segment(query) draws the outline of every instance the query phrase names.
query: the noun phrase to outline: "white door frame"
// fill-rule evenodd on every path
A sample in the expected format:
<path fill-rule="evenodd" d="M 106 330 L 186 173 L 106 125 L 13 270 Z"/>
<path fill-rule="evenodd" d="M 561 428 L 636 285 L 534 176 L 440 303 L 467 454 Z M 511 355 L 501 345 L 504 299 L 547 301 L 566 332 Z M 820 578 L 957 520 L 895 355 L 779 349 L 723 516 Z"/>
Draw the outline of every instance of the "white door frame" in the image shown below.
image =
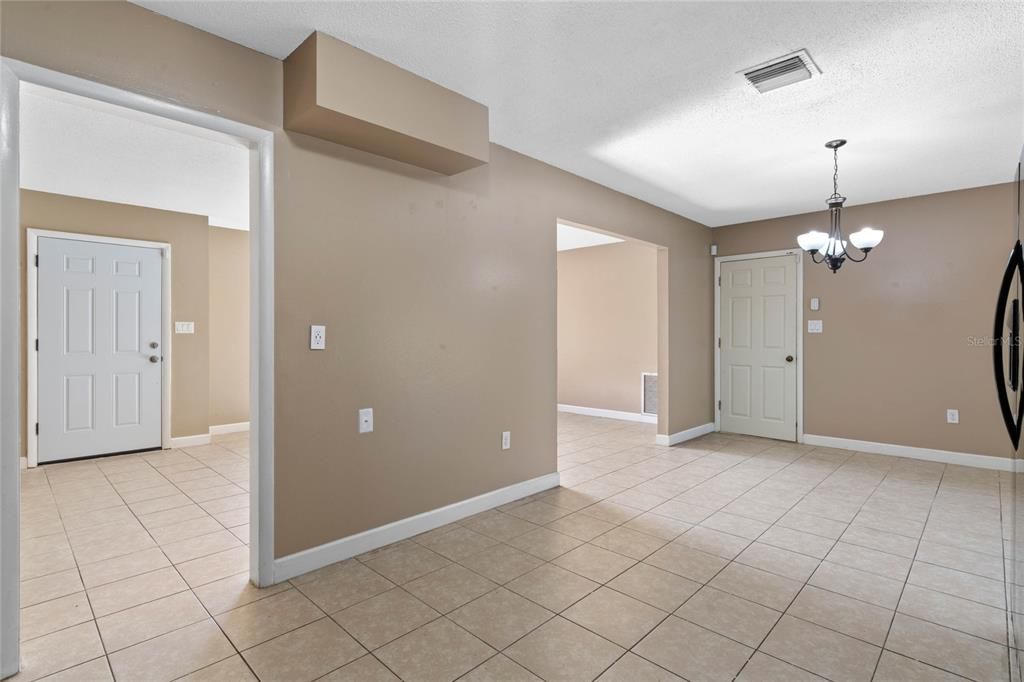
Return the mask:
<path fill-rule="evenodd" d="M 721 381 L 720 372 L 721 366 L 719 341 L 721 333 L 720 321 L 721 283 L 721 264 L 725 262 L 751 260 L 797 254 L 796 305 L 796 338 L 797 342 L 796 357 L 797 380 L 796 385 L 797 416 L 796 443 L 804 443 L 803 391 L 803 251 L 798 248 L 715 257 L 714 278 L 714 326 L 712 343 L 714 350 L 714 424 L 716 433 L 721 430 Z"/>
<path fill-rule="evenodd" d="M 98 100 L 213 130 L 233 137 L 250 148 L 250 205 L 251 227 L 250 252 L 250 479 L 250 578 L 256 585 L 269 585 L 273 579 L 274 517 L 274 219 L 274 132 L 218 116 L 4 57 L 0 61 L 0 518 L 0 677 L 14 674 L 19 668 L 20 544 L 20 429 L 23 422 L 20 407 L 20 322 L 19 89 L 22 81 Z"/>
<path fill-rule="evenodd" d="M 161 354 L 163 358 L 161 370 L 161 447 L 171 448 L 172 343 L 171 324 L 171 245 L 166 243 L 28 228 L 26 232 L 26 278 L 27 294 L 26 298 L 27 330 L 26 338 L 27 348 L 27 416 L 26 423 L 27 445 L 27 466 L 31 468 L 38 465 L 38 435 L 34 429 L 38 419 L 38 350 L 32 341 L 38 338 L 38 267 L 33 267 L 33 262 L 38 253 L 38 241 L 40 237 L 156 249 L 160 250 L 162 261 L 161 294 Z"/>

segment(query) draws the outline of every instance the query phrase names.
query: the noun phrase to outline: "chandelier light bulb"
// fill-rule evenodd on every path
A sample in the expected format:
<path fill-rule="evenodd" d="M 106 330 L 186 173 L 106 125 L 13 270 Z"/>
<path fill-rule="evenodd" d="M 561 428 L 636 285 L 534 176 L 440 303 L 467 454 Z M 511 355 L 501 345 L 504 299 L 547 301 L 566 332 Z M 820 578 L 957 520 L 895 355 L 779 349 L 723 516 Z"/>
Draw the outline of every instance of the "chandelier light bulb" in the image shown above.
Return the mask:
<path fill-rule="evenodd" d="M 824 247 L 828 241 L 828 234 L 817 230 L 813 230 L 806 233 L 799 235 L 797 239 L 800 248 L 808 252 L 818 251 Z"/>
<path fill-rule="evenodd" d="M 865 252 L 877 246 L 882 240 L 884 236 L 884 231 L 869 227 L 865 227 L 860 230 L 851 234 L 849 238 L 851 243 L 860 250 Z"/>
<path fill-rule="evenodd" d="M 833 238 L 828 238 L 827 243 L 818 250 L 818 253 L 823 256 L 839 257 L 844 255 L 847 242 L 844 240 L 840 240 Z"/>

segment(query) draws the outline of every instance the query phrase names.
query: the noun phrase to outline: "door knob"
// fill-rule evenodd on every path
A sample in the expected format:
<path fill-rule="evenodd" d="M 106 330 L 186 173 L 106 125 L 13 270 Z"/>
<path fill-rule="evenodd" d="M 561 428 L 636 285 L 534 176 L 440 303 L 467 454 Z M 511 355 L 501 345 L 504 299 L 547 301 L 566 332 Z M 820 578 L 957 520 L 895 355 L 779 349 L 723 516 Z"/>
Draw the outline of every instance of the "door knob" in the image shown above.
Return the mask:
<path fill-rule="evenodd" d="M 792 355 L 787 355 L 785 359 L 787 363 L 788 362 L 793 362 L 794 358 Z"/>
<path fill-rule="evenodd" d="M 149 361 L 152 363 L 158 363 L 159 361 L 159 356 L 154 355 L 150 355 L 152 356 L 149 356 Z"/>

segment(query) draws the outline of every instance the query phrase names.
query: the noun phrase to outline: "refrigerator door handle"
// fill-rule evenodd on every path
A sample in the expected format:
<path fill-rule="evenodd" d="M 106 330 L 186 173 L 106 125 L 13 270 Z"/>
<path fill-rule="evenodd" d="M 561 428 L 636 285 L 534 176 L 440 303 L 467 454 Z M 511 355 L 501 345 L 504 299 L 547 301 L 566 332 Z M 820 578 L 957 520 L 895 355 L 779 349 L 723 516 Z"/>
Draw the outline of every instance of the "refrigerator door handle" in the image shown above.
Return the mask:
<path fill-rule="evenodd" d="M 1024 254 L 1021 243 L 1017 241 L 1014 246 L 1002 280 L 997 299 L 992 341 L 994 368 L 998 400 L 1005 425 L 1014 448 L 1018 448 L 1020 440 L 1022 419 L 1024 419 L 1024 401 L 1019 402 L 1016 415 L 1010 404 L 1003 355 L 1003 338 L 1005 327 L 1005 315 L 1010 292 L 1015 277 L 1019 274 L 1024 278 Z M 1007 345 L 1010 352 L 1011 381 L 1015 392 L 1019 381 L 1019 306 L 1015 305 L 1011 322 L 1011 338 Z"/>

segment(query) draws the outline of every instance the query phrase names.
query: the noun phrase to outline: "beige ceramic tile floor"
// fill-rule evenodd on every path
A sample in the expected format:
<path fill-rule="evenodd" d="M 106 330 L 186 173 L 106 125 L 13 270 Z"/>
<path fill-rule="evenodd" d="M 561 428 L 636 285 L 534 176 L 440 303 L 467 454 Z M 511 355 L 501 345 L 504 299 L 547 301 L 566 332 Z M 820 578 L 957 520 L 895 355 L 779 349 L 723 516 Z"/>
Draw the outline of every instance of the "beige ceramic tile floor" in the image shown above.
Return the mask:
<path fill-rule="evenodd" d="M 23 472 L 23 672 L 16 679 L 78 680 L 439 680 L 955 680 L 1006 680 L 1008 676 L 1000 496 L 1010 483 L 995 472 L 725 435 L 712 435 L 672 448 L 652 446 L 652 426 L 561 414 L 557 441 L 563 486 L 260 591 L 247 585 L 247 467 L 245 437 L 236 435 L 206 447 L 47 466 Z"/>

